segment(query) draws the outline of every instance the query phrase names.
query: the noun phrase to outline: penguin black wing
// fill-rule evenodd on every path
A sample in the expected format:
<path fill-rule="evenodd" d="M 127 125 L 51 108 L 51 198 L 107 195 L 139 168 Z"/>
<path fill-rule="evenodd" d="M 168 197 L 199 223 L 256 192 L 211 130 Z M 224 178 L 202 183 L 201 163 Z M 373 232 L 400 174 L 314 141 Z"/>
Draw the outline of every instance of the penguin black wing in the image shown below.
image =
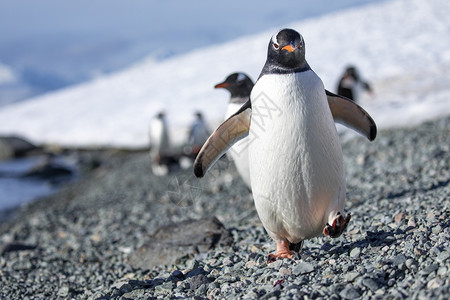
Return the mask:
<path fill-rule="evenodd" d="M 351 128 L 365 136 L 371 141 L 375 140 L 377 133 L 377 129 L 376 125 L 374 121 L 368 113 L 361 107 L 357 104 L 351 100 L 342 96 L 332 93 L 327 90 L 325 90 L 327 97 L 329 106 L 335 121 Z"/>
<path fill-rule="evenodd" d="M 211 135 L 200 150 L 194 163 L 194 174 L 198 177 L 203 177 L 205 174 L 223 154 L 237 142 L 242 139 L 248 136 L 249 132 L 251 116 L 251 105 L 249 99 L 240 109 L 240 110 L 223 122 Z"/>

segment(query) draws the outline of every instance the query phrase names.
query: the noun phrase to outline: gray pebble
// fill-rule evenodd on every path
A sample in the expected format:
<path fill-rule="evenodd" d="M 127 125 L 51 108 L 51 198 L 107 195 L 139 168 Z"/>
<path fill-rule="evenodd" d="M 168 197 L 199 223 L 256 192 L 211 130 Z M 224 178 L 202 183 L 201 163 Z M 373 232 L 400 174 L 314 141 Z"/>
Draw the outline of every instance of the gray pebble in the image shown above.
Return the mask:
<path fill-rule="evenodd" d="M 360 248 L 356 248 L 358 247 L 354 248 L 353 248 L 350 253 L 350 257 L 354 258 L 358 258 L 359 257 L 361 252 Z"/>
<path fill-rule="evenodd" d="M 342 298 L 347 299 L 355 299 L 361 296 L 358 290 L 352 286 L 348 286 L 344 288 L 339 294 Z"/>
<path fill-rule="evenodd" d="M 307 262 L 299 262 L 293 269 L 293 274 L 296 275 L 306 274 L 314 271 L 314 266 L 311 264 Z"/>

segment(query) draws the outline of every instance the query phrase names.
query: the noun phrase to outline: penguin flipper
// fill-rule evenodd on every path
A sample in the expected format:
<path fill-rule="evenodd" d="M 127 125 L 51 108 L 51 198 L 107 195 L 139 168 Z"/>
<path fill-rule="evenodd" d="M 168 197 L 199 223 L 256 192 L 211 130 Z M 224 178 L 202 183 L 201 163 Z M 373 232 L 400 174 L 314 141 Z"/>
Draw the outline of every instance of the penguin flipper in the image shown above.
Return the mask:
<path fill-rule="evenodd" d="M 327 90 L 325 90 L 327 97 L 329 106 L 335 122 L 340 123 L 348 127 L 353 129 L 359 133 L 367 137 L 371 141 L 375 140 L 377 133 L 377 129 L 376 125 L 374 121 L 371 117 L 364 109 L 354 102 L 342 96 L 332 93 Z"/>
<path fill-rule="evenodd" d="M 240 140 L 248 136 L 249 132 L 251 116 L 251 108 L 250 101 L 247 101 L 238 112 L 231 116 L 218 127 L 211 135 L 205 143 L 198 154 L 194 163 L 194 173 L 196 177 L 203 177 L 206 173 L 225 152 Z"/>

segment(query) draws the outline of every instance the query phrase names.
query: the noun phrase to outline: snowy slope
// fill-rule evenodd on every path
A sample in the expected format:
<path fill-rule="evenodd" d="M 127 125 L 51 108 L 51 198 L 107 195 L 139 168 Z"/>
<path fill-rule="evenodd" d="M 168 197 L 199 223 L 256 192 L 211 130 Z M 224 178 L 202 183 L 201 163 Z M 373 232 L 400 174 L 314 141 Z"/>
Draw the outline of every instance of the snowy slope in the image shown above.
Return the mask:
<path fill-rule="evenodd" d="M 101 146 L 142 147 L 148 144 L 148 125 L 151 117 L 162 109 L 168 113 L 173 140 L 180 144 L 185 137 L 187 125 L 193 120 L 193 112 L 202 109 L 213 128 L 219 123 L 223 116 L 228 96 L 227 92 L 214 90 L 213 86 L 233 71 L 245 71 L 255 80 L 264 63 L 269 39 L 280 28 L 274 28 L 269 31 L 201 49 L 160 62 L 148 60 L 117 73 L 99 78 L 91 82 L 0 109 L 0 134 L 21 134 L 38 143 L 55 143 L 70 146 Z M 403 126 L 444 115 L 450 114 L 450 76 L 444 71 L 450 67 L 450 20 L 446 15 L 450 10 L 450 2 L 446 0 L 397 0 L 345 11 L 286 25 L 298 30 L 305 37 L 308 62 L 323 80 L 327 89 L 334 90 L 337 78 L 348 63 L 357 65 L 364 77 L 374 84 L 376 98 L 363 98 L 362 104 L 373 116 L 379 127 Z"/>

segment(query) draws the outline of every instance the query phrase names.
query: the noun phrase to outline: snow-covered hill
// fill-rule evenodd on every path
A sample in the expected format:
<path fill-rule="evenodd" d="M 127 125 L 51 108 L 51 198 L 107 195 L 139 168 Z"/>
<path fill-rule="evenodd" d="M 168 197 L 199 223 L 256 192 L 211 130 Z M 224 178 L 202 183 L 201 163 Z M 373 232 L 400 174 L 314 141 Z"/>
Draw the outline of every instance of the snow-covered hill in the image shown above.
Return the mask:
<path fill-rule="evenodd" d="M 148 144 L 148 125 L 151 117 L 161 110 L 165 110 L 168 115 L 173 139 L 178 144 L 185 138 L 187 125 L 193 120 L 193 112 L 202 110 L 213 128 L 223 117 L 228 96 L 225 91 L 214 90 L 213 86 L 232 72 L 243 71 L 256 79 L 264 63 L 269 39 L 280 28 L 274 28 L 255 35 L 247 36 L 232 41 L 203 48 L 159 62 L 150 60 L 144 61 L 118 73 L 98 78 L 93 81 L 0 109 L 0 134 L 20 134 L 38 143 L 54 143 L 70 146 L 117 146 L 130 148 L 143 147 Z M 336 80 L 347 64 L 357 65 L 363 76 L 374 84 L 375 98 L 364 97 L 361 103 L 373 116 L 379 127 L 404 126 L 450 113 L 450 75 L 446 71 L 450 66 L 450 19 L 446 16 L 450 9 L 450 2 L 443 0 L 396 0 L 352 9 L 308 20 L 284 25 L 300 31 L 306 42 L 306 53 L 309 64 L 323 80 L 328 89 L 335 90 Z"/>

